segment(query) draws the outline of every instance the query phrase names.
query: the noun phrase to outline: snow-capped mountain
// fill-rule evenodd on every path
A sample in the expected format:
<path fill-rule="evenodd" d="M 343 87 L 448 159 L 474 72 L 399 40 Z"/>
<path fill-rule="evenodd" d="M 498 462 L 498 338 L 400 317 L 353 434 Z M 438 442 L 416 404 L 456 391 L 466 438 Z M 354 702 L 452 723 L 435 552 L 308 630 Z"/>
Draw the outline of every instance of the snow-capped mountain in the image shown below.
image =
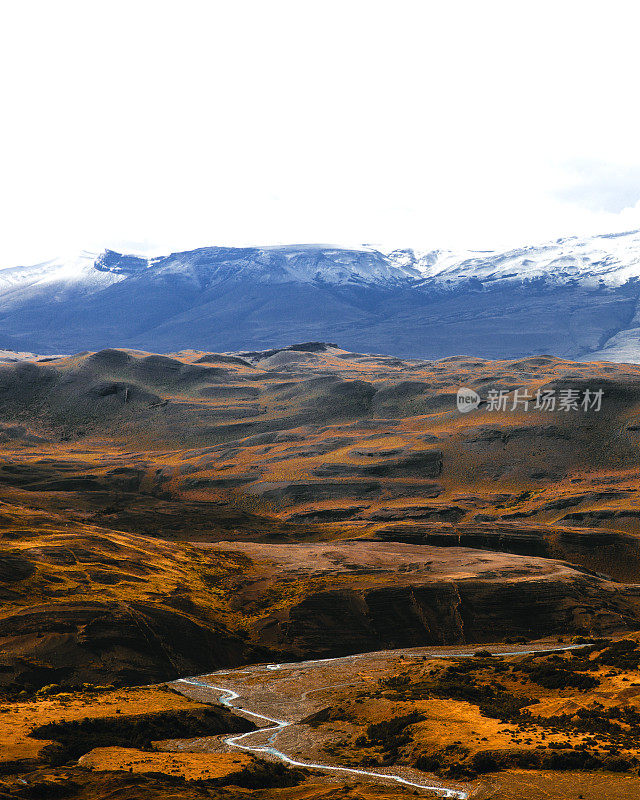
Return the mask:
<path fill-rule="evenodd" d="M 39 294 L 51 301 L 63 299 L 73 292 L 94 293 L 112 285 L 125 277 L 116 274 L 102 272 L 95 267 L 100 254 L 84 251 L 79 254 L 58 258 L 27 267 L 16 267 L 0 269 L 0 310 L 9 308 L 13 305 L 23 305 L 28 296 L 32 298 Z"/>
<path fill-rule="evenodd" d="M 115 282 L 120 278 L 114 275 L 107 276 L 97 268 L 101 255 L 84 251 L 79 254 L 58 258 L 31 266 L 0 269 L 0 295 L 13 288 L 28 285 L 49 285 L 57 283 L 82 284 L 99 288 Z"/>
<path fill-rule="evenodd" d="M 500 358 L 546 352 L 566 357 L 640 361 L 640 231 L 581 238 L 573 237 L 504 252 L 381 250 L 368 246 L 345 248 L 329 245 L 298 245 L 242 248 L 210 247 L 151 258 L 108 251 L 57 259 L 32 266 L 0 269 L 0 348 L 46 353 L 119 346 L 164 351 L 191 348 L 214 350 L 261 349 L 303 340 L 333 340 L 348 349 L 429 358 L 461 354 Z"/>
<path fill-rule="evenodd" d="M 485 283 L 508 280 L 522 282 L 543 280 L 548 283 L 566 283 L 577 280 L 586 285 L 599 285 L 619 286 L 640 275 L 640 230 L 624 233 L 608 234 L 586 238 L 570 237 L 536 246 L 524 247 L 504 252 L 484 251 L 466 251 L 462 252 L 435 250 L 431 251 L 397 250 L 388 253 L 388 258 L 398 267 L 419 272 L 424 280 L 454 286 L 465 280 L 473 280 Z"/>
<path fill-rule="evenodd" d="M 397 263 L 380 252 L 370 248 L 347 249 L 328 245 L 303 244 L 276 247 L 250 248 L 210 247 L 148 259 L 106 251 L 95 260 L 96 269 L 118 274 L 139 275 L 143 272 L 159 276 L 179 276 L 204 288 L 214 282 L 232 279 L 251 279 L 260 283 L 283 283 L 287 282 L 341 284 L 395 284 L 420 279 L 422 275 L 419 269 Z"/>

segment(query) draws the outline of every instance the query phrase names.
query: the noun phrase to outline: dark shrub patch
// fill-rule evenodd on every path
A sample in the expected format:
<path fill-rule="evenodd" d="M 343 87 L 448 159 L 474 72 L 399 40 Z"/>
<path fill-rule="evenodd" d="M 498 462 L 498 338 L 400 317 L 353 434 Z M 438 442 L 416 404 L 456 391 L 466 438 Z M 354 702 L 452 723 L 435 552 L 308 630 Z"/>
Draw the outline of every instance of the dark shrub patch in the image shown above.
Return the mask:
<path fill-rule="evenodd" d="M 419 713 L 415 711 L 407 715 L 396 717 L 386 721 L 369 725 L 365 736 L 360 736 L 355 743 L 360 746 L 379 746 L 391 761 L 395 760 L 401 747 L 411 742 L 412 738 L 408 728 L 425 718 Z"/>
<path fill-rule="evenodd" d="M 640 651 L 636 642 L 629 640 L 622 640 L 614 642 L 597 656 L 596 661 L 603 665 L 616 667 L 617 669 L 630 670 L 637 669 L 640 665 Z"/>
<path fill-rule="evenodd" d="M 293 787 L 304 781 L 308 774 L 308 770 L 288 767 L 284 764 L 264 761 L 256 759 L 252 764 L 241 770 L 217 780 L 220 785 L 231 785 L 249 789 L 262 789 L 276 787 Z"/>
<path fill-rule="evenodd" d="M 494 754 L 489 751 L 480 751 L 475 753 L 472 759 L 472 768 L 479 774 L 498 771 L 499 767 L 498 761 Z"/>
<path fill-rule="evenodd" d="M 549 689 L 554 689 L 575 688 L 583 690 L 593 688 L 600 683 L 598 679 L 590 675 L 581 674 L 565 668 L 552 665 L 547 663 L 534 666 L 526 669 L 527 674 L 530 680 L 535 683 Z"/>
<path fill-rule="evenodd" d="M 52 765 L 57 766 L 78 758 L 85 753 L 97 747 L 119 746 L 148 749 L 152 741 L 193 737 L 254 730 L 255 726 L 246 719 L 235 716 L 223 709 L 202 709 L 155 713 L 143 715 L 89 719 L 82 721 L 51 723 L 34 729 L 30 734 L 33 738 L 54 740 L 54 744 L 46 746 L 41 753 Z"/>
<path fill-rule="evenodd" d="M 38 781 L 21 788 L 19 796 L 28 800 L 59 800 L 76 796 L 79 790 L 79 785 L 72 781 L 66 780 L 64 782 L 44 781 Z"/>

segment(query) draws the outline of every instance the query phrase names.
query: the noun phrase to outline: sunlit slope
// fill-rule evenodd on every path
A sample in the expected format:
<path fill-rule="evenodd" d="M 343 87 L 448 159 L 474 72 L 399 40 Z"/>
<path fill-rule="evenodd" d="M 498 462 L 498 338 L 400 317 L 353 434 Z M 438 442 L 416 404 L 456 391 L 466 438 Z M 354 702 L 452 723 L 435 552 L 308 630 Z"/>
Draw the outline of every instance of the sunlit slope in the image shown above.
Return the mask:
<path fill-rule="evenodd" d="M 192 509 L 221 509 L 326 529 L 326 536 L 348 523 L 364 532 L 412 536 L 455 531 L 462 535 L 488 536 L 520 531 L 535 539 L 554 529 L 573 542 L 576 531 L 614 531 L 624 535 L 639 533 L 637 452 L 640 435 L 640 368 L 632 365 L 569 362 L 544 356 L 517 361 L 495 362 L 462 359 L 422 362 L 350 354 L 331 346 L 312 344 L 297 349 L 229 356 L 189 352 L 172 358 L 125 351 L 107 351 L 44 362 L 28 362 L 0 368 L 0 405 L 5 463 L 0 472 L 3 491 L 34 494 L 33 503 L 57 506 L 68 491 L 76 508 L 90 507 L 101 523 L 134 530 L 153 531 L 153 523 L 144 517 L 140 504 L 164 503 L 169 520 L 171 503 L 193 504 Z M 539 411 L 521 404 L 512 410 L 514 391 L 584 394 L 585 390 L 603 392 L 601 410 Z M 476 390 L 485 401 L 492 392 L 508 392 L 506 410 L 492 411 L 486 403 L 464 416 L 456 410 L 455 394 L 460 385 Z M 634 545 L 623 537 L 616 540 L 623 549 Z M 201 539 L 203 525 L 198 522 L 194 536 Z M 116 498 L 135 498 L 129 505 Z"/>

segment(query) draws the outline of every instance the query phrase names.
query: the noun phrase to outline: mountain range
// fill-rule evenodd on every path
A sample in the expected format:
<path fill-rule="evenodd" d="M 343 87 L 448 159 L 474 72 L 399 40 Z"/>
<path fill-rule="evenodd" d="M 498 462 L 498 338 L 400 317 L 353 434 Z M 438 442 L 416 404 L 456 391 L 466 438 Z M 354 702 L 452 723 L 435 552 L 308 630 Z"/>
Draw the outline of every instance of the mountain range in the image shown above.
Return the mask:
<path fill-rule="evenodd" d="M 26 267 L 0 269 L 0 349 L 48 354 L 116 347 L 170 352 L 190 348 L 221 352 L 279 347 L 294 341 L 331 340 L 350 350 L 432 359 L 464 354 L 486 358 L 514 358 L 543 353 L 578 360 L 640 361 L 640 231 L 579 238 L 573 237 L 507 251 L 382 250 L 367 246 L 348 248 L 318 244 L 259 247 L 209 247 L 152 258 L 115 252 L 83 253 Z"/>

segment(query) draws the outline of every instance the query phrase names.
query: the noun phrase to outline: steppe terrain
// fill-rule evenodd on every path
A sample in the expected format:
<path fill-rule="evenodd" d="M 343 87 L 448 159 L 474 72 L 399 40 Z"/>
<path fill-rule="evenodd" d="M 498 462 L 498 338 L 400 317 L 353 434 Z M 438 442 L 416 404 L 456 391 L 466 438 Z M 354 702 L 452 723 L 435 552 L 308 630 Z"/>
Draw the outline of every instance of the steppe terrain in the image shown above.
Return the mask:
<path fill-rule="evenodd" d="M 189 351 L 167 356 L 121 350 L 22 360 L 0 366 L 0 692 L 0 797 L 156 798 L 227 797 L 302 798 L 400 797 L 421 789 L 294 767 L 219 743 L 223 737 L 264 723 L 219 708 L 218 696 L 171 683 L 181 677 L 231 670 L 215 684 L 243 692 L 249 707 L 302 724 L 280 732 L 278 742 L 326 764 L 379 764 L 384 770 L 416 770 L 446 786 L 460 785 L 478 798 L 626 798 L 638 792 L 636 684 L 640 683 L 635 633 L 640 627 L 640 366 L 571 362 L 547 356 L 500 362 L 461 358 L 415 361 L 345 352 L 334 345 L 313 342 L 279 350 L 222 354 Z M 601 410 L 543 411 L 510 403 L 515 390 L 603 391 Z M 462 385 L 478 392 L 484 402 L 468 414 L 458 413 L 455 394 Z M 541 656 L 521 653 L 539 639 L 544 649 L 582 643 L 585 648 Z M 486 400 L 492 390 L 510 392 L 507 410 L 489 411 Z M 335 658 L 320 669 L 252 667 Z M 518 655 L 490 658 L 501 642 Z M 206 742 L 185 749 L 166 740 Z"/>

